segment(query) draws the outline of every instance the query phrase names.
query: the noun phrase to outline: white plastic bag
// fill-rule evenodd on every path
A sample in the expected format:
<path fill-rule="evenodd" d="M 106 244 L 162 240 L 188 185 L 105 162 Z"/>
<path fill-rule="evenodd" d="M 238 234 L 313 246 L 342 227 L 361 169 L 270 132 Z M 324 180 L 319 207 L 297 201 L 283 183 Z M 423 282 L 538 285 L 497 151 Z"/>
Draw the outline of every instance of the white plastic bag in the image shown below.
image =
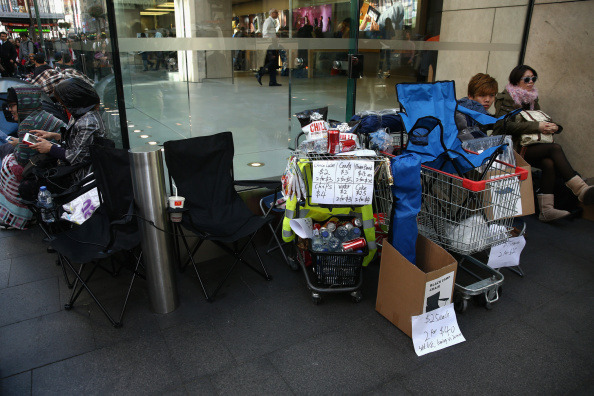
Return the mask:
<path fill-rule="evenodd" d="M 94 212 L 100 205 L 99 194 L 96 187 L 85 193 L 68 203 L 63 205 L 64 212 L 61 217 L 63 219 L 79 225 L 84 223 L 87 219 L 91 217 Z"/>

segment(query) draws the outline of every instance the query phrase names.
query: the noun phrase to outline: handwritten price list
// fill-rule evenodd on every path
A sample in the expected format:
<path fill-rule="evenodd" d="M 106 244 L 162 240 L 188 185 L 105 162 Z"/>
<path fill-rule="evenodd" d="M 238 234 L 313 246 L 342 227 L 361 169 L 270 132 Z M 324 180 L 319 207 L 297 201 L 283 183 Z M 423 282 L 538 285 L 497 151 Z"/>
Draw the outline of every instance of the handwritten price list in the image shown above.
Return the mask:
<path fill-rule="evenodd" d="M 352 161 L 317 161 L 313 162 L 312 176 L 312 202 L 320 204 L 343 205 L 364 205 L 371 204 L 373 195 L 374 167 L 373 161 Z"/>
<path fill-rule="evenodd" d="M 458 326 L 454 309 L 452 303 L 448 305 L 418 316 L 412 316 L 412 336 L 414 348 L 418 356 L 421 356 L 466 341 Z"/>

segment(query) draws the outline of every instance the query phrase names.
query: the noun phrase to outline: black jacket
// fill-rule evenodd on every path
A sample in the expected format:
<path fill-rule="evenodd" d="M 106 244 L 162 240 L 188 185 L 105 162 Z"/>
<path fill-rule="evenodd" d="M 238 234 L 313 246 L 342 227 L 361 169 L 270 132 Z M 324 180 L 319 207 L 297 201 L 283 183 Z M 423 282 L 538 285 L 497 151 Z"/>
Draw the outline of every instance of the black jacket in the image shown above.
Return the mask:
<path fill-rule="evenodd" d="M 7 70 L 13 72 L 15 67 L 17 57 L 17 53 L 15 48 L 13 44 L 6 40 L 0 47 L 0 61 L 3 67 Z M 15 63 L 11 64 L 9 60 L 13 60 Z"/>

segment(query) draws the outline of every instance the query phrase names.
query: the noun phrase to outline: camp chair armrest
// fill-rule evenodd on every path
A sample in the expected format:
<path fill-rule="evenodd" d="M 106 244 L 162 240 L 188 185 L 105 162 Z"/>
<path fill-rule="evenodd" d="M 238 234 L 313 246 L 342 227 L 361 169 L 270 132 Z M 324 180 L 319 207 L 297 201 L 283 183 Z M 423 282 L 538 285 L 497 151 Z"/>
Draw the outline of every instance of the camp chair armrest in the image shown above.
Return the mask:
<path fill-rule="evenodd" d="M 277 180 L 267 180 L 259 179 L 257 180 L 238 180 L 234 181 L 234 185 L 237 186 L 249 187 L 264 188 L 271 190 L 280 190 L 282 186 L 281 181 Z"/>

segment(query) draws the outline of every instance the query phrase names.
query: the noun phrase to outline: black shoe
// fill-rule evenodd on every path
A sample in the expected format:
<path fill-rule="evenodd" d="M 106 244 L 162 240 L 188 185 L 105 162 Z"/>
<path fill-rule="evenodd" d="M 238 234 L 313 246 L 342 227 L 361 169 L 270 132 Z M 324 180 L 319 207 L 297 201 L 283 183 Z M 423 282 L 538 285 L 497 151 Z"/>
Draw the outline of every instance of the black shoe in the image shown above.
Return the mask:
<path fill-rule="evenodd" d="M 269 86 L 282 86 L 282 84 L 276 83 L 269 83 Z"/>
<path fill-rule="evenodd" d="M 261 78 L 262 80 L 262 76 L 258 71 L 255 76 L 260 86 L 261 84 L 262 86 Z"/>

